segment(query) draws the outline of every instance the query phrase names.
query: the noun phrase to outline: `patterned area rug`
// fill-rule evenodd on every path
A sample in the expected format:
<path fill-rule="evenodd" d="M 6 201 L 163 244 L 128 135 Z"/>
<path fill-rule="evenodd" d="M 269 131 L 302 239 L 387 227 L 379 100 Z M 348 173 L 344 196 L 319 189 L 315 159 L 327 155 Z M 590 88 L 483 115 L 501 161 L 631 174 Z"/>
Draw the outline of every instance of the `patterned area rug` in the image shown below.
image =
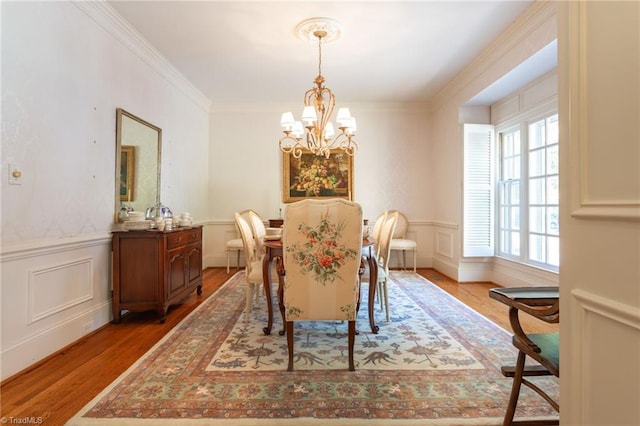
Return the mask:
<path fill-rule="evenodd" d="M 360 333 L 356 341 L 354 352 L 356 368 L 366 370 L 435 370 L 480 369 L 484 368 L 462 344 L 455 339 L 398 286 L 393 285 L 388 287 L 389 301 L 392 313 L 389 324 L 385 321 L 381 311 L 379 322 L 381 329 L 378 334 L 371 334 L 366 315 L 366 303 L 361 313 L 358 328 Z M 263 335 L 262 329 L 266 323 L 266 303 L 253 303 L 250 321 L 245 321 L 243 315 L 239 318 L 227 338 L 216 352 L 206 371 L 257 371 L 280 370 L 286 367 L 288 360 L 287 340 L 275 332 L 269 336 Z M 295 323 L 295 370 L 330 369 L 348 369 L 347 344 L 347 322 L 309 321 Z M 364 285 L 362 290 L 366 299 L 368 285 Z M 278 326 L 281 327 L 281 319 L 278 311 Z"/>
<path fill-rule="evenodd" d="M 244 321 L 244 272 L 239 272 L 68 423 L 72 425 L 213 424 L 233 425 L 328 424 L 407 424 L 480 425 L 501 424 L 512 381 L 500 375 L 500 366 L 515 362 L 516 353 L 510 342 L 511 335 L 453 298 L 425 279 L 412 272 L 392 271 L 389 286 L 392 319 L 387 324 L 382 311 L 376 309 L 379 334 L 372 334 L 369 328 L 366 302 L 368 285 L 364 284 L 356 340 L 356 372 L 346 371 L 346 325 L 338 322 L 302 322 L 296 325 L 296 372 L 286 372 L 286 337 L 277 335 L 282 325 L 277 314 L 273 336 L 263 336 L 262 329 L 266 322 L 264 299 L 254 305 L 248 322 Z M 530 418 L 557 416 L 551 407 L 531 391 L 523 388 L 516 416 Z M 559 395 L 558 381 L 553 378 L 538 378 L 537 383 Z"/>

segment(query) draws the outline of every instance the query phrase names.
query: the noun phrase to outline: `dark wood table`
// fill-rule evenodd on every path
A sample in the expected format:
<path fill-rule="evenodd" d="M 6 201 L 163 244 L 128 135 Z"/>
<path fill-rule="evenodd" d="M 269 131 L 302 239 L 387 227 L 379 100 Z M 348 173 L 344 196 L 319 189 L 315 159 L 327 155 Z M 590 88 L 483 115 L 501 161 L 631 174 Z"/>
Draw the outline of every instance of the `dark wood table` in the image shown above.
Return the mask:
<path fill-rule="evenodd" d="M 263 261 L 263 280 L 265 293 L 267 301 L 268 315 L 268 321 L 267 326 L 263 328 L 263 332 L 267 335 L 271 333 L 273 322 L 273 311 L 272 290 L 271 275 L 270 271 L 272 263 L 276 258 L 283 256 L 283 249 L 282 242 L 279 238 L 278 240 L 265 240 L 264 244 L 266 252 Z M 375 292 L 377 287 L 378 273 L 378 265 L 376 257 L 373 251 L 374 241 L 367 239 L 363 239 L 362 248 L 362 256 L 368 262 L 369 270 L 369 282 L 368 311 L 370 326 L 373 333 L 377 335 L 379 328 L 375 323 L 374 313 L 375 301 Z"/>

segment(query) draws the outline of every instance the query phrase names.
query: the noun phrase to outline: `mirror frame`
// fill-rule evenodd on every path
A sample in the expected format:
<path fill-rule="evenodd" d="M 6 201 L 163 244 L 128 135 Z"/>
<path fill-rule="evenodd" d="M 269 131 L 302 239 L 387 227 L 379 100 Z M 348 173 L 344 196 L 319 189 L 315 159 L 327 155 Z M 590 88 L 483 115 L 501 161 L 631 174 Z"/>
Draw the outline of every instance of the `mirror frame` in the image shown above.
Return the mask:
<path fill-rule="evenodd" d="M 115 179 L 115 191 L 114 195 L 115 203 L 115 215 L 114 217 L 115 223 L 120 223 L 119 212 L 122 202 L 120 199 L 120 190 L 122 139 L 122 122 L 124 116 L 137 122 L 142 125 L 150 128 L 156 131 L 158 135 L 157 142 L 157 170 L 156 185 L 157 189 L 156 196 L 156 204 L 160 203 L 161 175 L 161 164 L 162 142 L 162 129 L 136 116 L 121 108 L 116 108 L 116 144 Z"/>

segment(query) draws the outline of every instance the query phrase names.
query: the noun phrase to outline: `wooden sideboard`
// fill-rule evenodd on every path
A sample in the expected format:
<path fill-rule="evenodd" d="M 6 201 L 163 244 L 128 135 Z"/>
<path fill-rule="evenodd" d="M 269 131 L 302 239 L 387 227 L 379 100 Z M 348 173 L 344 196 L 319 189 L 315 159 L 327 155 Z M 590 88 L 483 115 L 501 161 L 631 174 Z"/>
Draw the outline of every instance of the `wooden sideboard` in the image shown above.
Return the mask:
<path fill-rule="evenodd" d="M 141 311 L 156 310 L 161 316 L 160 322 L 164 322 L 169 306 L 178 303 L 195 289 L 199 296 L 202 292 L 202 226 L 194 226 L 165 232 L 154 230 L 134 231 L 114 231 L 112 235 L 113 267 L 113 323 L 119 323 L 122 311 Z"/>

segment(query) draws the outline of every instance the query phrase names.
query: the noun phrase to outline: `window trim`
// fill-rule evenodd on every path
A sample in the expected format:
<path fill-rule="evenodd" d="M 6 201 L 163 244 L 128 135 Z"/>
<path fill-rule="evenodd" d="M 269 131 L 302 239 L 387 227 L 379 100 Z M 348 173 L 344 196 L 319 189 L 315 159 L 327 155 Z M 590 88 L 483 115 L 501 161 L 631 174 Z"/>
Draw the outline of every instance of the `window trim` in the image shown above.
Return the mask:
<path fill-rule="evenodd" d="M 551 264 L 530 259 L 529 240 L 530 235 L 529 210 L 531 206 L 529 200 L 529 155 L 530 151 L 528 143 L 529 139 L 529 126 L 538 121 L 545 120 L 554 115 L 558 115 L 557 101 L 554 100 L 543 104 L 526 112 L 512 117 L 508 120 L 495 124 L 496 144 L 496 160 L 497 167 L 495 181 L 496 187 L 495 208 L 498 213 L 495 216 L 495 256 L 507 260 L 527 265 L 552 272 L 558 272 L 560 267 Z M 520 251 L 520 255 L 516 256 L 504 251 L 501 243 L 500 200 L 499 186 L 501 182 L 502 152 L 501 154 L 502 144 L 501 135 L 508 131 L 512 131 L 515 129 L 520 129 Z"/>

